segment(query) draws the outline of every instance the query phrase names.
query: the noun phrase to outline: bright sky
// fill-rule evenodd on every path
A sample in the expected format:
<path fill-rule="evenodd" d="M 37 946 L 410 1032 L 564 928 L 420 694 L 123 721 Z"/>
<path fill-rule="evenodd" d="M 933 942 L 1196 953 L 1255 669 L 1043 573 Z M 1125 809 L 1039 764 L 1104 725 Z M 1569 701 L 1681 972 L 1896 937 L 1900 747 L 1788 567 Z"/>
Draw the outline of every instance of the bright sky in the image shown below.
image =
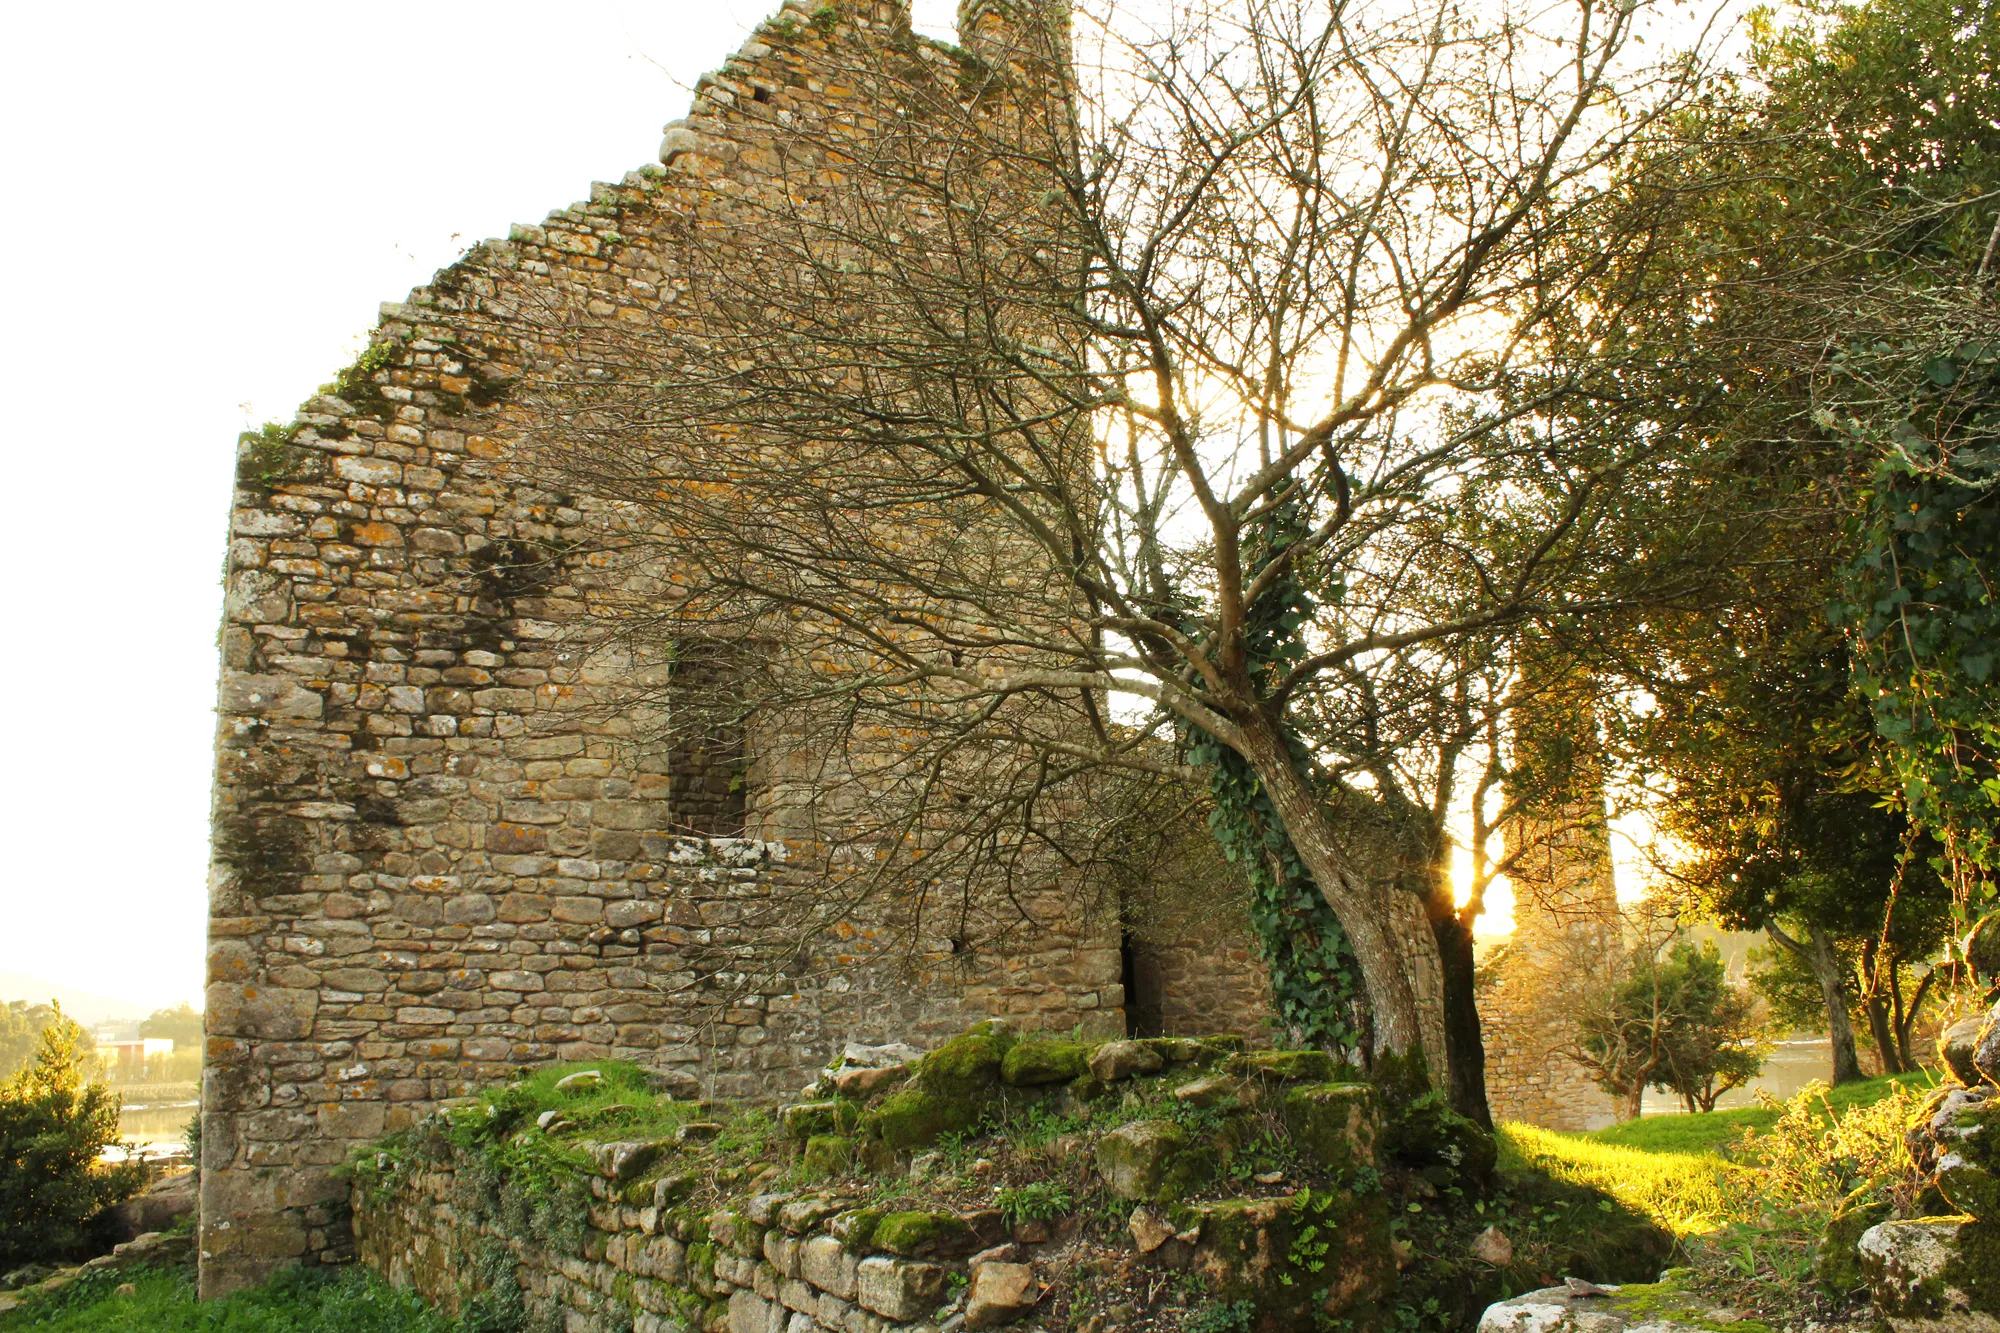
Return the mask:
<path fill-rule="evenodd" d="M 10 706 L 6 869 L 0 877 L 0 968 L 155 1006 L 200 997 L 219 583 L 235 436 L 245 426 L 280 418 L 354 355 L 383 300 L 396 300 L 471 243 L 584 198 L 593 179 L 613 180 L 655 158 L 661 125 L 684 114 L 694 79 L 723 61 L 780 0 L 567 0 L 563 5 L 427 0 L 197 0 L 183 4 L 71 2 L 11 5 L 0 43 L 0 114 L 6 123 L 0 244 L 14 258 L 0 360 L 8 390 L 0 434 L 14 501 L 0 540 L 9 641 L 0 676 Z M 951 0 L 919 0 L 920 23 L 950 22 Z"/>
<path fill-rule="evenodd" d="M 564 5 L 426 0 L 99 2 L 14 5 L 0 41 L 0 113 L 10 127 L 0 163 L 0 242 L 15 264 L 0 349 L 8 395 L 0 432 L 15 508 L 0 535 L 10 642 L 0 672 L 12 713 L 5 813 L 12 842 L 0 886 L 0 968 L 155 1007 L 200 996 L 219 583 L 236 432 L 290 412 L 362 346 L 380 301 L 396 300 L 471 243 L 585 197 L 592 180 L 612 180 L 654 159 L 661 124 L 684 114 L 693 81 L 730 53 L 780 0 L 569 0 Z M 915 0 L 919 27 L 947 32 L 953 0 Z"/>

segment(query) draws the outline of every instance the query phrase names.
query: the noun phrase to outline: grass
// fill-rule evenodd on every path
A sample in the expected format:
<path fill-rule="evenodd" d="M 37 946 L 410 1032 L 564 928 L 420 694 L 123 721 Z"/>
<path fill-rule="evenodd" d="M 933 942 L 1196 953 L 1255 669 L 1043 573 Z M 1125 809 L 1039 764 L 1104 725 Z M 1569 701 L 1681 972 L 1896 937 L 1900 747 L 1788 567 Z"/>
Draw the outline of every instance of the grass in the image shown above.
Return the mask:
<path fill-rule="evenodd" d="M 1778 1108 L 1761 1106 L 1687 1115 L 1668 1115 L 1643 1118 L 1577 1137 L 1603 1144 L 1653 1153 L 1725 1155 L 1744 1130 L 1759 1134 L 1768 1131 L 1778 1118 Z M 1876 1102 L 1900 1084 L 1926 1090 L 1938 1081 L 1935 1073 L 1920 1071 L 1912 1073 L 1885 1076 L 1843 1085 L 1829 1090 L 1826 1100 L 1834 1113 Z"/>
<path fill-rule="evenodd" d="M 89 1273 L 55 1296 L 38 1300 L 0 1318 L 0 1333 L 242 1333 L 455 1333 L 456 1323 L 429 1309 L 412 1293 L 395 1290 L 370 1271 L 354 1265 L 337 1270 L 293 1270 L 264 1285 L 205 1303 L 197 1303 L 191 1273 L 184 1268 Z M 127 1281 L 135 1287 L 134 1295 L 119 1296 L 117 1287 Z"/>
<path fill-rule="evenodd" d="M 1520 1124 L 1505 1124 L 1500 1130 L 1502 1168 L 1539 1170 L 1563 1182 L 1599 1189 L 1653 1219 L 1680 1238 L 1718 1229 L 1737 1217 L 1751 1181 L 1746 1171 L 1714 1155 L 1643 1148 L 1599 1141 L 1592 1136 L 1563 1133 Z"/>

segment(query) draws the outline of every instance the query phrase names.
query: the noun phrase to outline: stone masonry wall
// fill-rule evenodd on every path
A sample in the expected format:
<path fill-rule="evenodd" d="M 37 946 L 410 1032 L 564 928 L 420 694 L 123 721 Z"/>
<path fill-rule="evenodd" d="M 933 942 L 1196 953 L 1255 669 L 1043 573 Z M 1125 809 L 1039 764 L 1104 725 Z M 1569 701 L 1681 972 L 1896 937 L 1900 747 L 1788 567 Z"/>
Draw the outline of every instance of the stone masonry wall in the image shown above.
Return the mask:
<path fill-rule="evenodd" d="M 1041 929 L 1013 928 L 1006 951 L 962 959 L 920 940 L 912 966 L 890 920 L 838 920 L 776 979 L 729 966 L 743 951 L 765 947 L 825 888 L 789 868 L 780 843 L 686 836 L 758 826 L 741 795 L 742 758 L 722 736 L 707 754 L 651 752 L 601 699 L 609 667 L 577 644 L 587 598 L 616 576 L 593 554 L 606 517 L 588 498 L 543 491 L 511 465 L 535 435 L 533 408 L 513 395 L 525 368 L 559 359 L 519 312 L 585 306 L 598 318 L 693 321 L 667 258 L 676 228 L 741 223 L 734 201 L 763 178 L 780 131 L 867 114 L 842 76 L 842 51 L 906 30 L 907 14 L 877 0 L 793 1 L 697 92 L 689 117 L 668 128 L 662 161 L 475 252 L 384 314 L 369 351 L 284 427 L 247 438 L 240 452 L 221 639 L 203 1125 L 201 1289 L 211 1295 L 257 1280 L 281 1263 L 341 1260 L 352 1250 L 335 1166 L 357 1145 L 521 1064 L 604 1056 L 631 1059 L 722 1095 L 790 1092 L 847 1040 L 955 1031 L 970 1017 L 1007 1013 L 1021 1029 L 1123 1031 L 1116 929 L 1056 900 L 1023 903 Z M 959 56 L 918 40 L 910 48 L 953 81 L 965 77 Z M 1003 9 L 967 27 L 999 34 Z"/>
<path fill-rule="evenodd" d="M 1592 1130 L 1614 1123 L 1615 1102 L 1565 1050 L 1574 1044 L 1577 1005 L 1589 1002 L 1611 975 L 1610 965 L 1624 945 L 1609 845 L 1599 795 L 1594 818 L 1587 800 L 1547 820 L 1521 820 L 1508 834 L 1523 850 L 1513 868 L 1515 931 L 1484 970 L 1478 997 L 1484 1041 L 1489 1106 L 1494 1117 L 1563 1130 Z"/>
<path fill-rule="evenodd" d="M 391 1198 L 358 1203 L 356 1227 L 360 1259 L 397 1285 L 411 1288 L 453 1315 L 487 1282 L 517 1283 L 540 1326 L 560 1327 L 568 1333 L 615 1333 L 633 1308 L 632 1333 L 689 1333 L 718 1326 L 704 1322 L 704 1311 L 726 1302 L 728 1317 L 717 1333 L 887 1333 L 935 1329 L 927 1319 L 943 1301 L 947 1267 L 888 1255 L 854 1256 L 820 1226 L 829 1210 L 817 1196 L 765 1196 L 752 1200 L 745 1215 L 718 1214 L 700 1238 L 665 1207 L 624 1205 L 603 1198 L 591 1207 L 588 1235 L 579 1253 L 553 1253 L 471 1218 L 457 1201 L 458 1183 L 449 1169 L 418 1173 Z"/>

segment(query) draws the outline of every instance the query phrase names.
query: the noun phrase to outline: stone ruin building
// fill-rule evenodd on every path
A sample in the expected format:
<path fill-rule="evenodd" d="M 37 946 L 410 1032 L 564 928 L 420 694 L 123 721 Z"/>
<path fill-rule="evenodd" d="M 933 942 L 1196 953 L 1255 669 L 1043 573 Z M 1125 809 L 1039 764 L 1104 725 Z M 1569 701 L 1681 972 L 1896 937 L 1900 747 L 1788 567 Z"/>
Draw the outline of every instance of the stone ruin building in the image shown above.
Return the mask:
<path fill-rule="evenodd" d="M 369 350 L 285 427 L 246 437 L 239 458 L 226 577 L 213 822 L 199 1247 L 204 1296 L 251 1284 L 284 1263 L 339 1261 L 351 1252 L 338 1166 L 354 1148 L 524 1064 L 615 1056 L 708 1096 L 790 1094 L 847 1043 L 932 1039 L 996 1015 L 1020 1028 L 1092 1035 L 1257 1031 L 1269 1005 L 1253 943 L 1208 921 L 1123 925 L 1118 908 L 1080 913 L 1065 898 L 1025 904 L 1037 928 L 1008 927 L 968 957 L 935 939 L 892 951 L 878 921 L 838 921 L 817 944 L 820 965 L 796 977 L 715 976 L 692 963 L 698 952 L 772 930 L 770 907 L 815 886 L 786 856 L 755 755 L 731 734 L 665 751 L 639 744 L 592 702 L 603 672 L 573 646 L 590 565 L 533 553 L 584 549 L 599 512 L 587 499 L 544 490 L 513 466 L 537 422 L 508 389 L 535 351 L 517 313 L 528 302 L 579 302 L 608 317 L 646 321 L 679 296 L 665 238 L 679 225 L 740 226 L 739 198 L 758 187 L 773 141 L 805 124 L 830 133 L 861 107 L 843 53 L 895 41 L 946 80 L 983 70 L 1016 97 L 1048 85 L 1006 77 L 1033 16 L 1006 0 L 963 0 L 960 51 L 916 36 L 894 0 L 785 0 L 783 9 L 698 87 L 688 115 L 668 126 L 659 161 L 471 254 L 399 303 L 385 306 Z"/>

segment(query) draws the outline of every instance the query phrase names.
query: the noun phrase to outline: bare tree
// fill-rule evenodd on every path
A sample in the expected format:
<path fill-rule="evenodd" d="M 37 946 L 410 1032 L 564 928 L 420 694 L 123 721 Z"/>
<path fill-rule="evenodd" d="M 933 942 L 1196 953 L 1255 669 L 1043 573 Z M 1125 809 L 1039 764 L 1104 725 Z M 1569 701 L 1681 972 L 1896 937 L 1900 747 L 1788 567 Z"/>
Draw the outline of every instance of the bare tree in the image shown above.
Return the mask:
<path fill-rule="evenodd" d="M 652 324 L 596 317 L 584 306 L 543 309 L 542 355 L 523 388 L 557 421 L 541 458 L 555 482 L 614 505 L 620 532 L 602 609 L 623 643 L 664 655 L 693 637 L 738 644 L 733 700 L 747 710 L 788 828 L 844 847 L 872 883 L 898 865 L 922 895 L 978 876 L 1004 894 L 1023 866 L 1074 865 L 1075 831 L 1096 828 L 1088 786 L 1108 772 L 1184 777 L 1176 744 L 1204 732 L 1247 761 L 1348 938 L 1366 985 L 1376 1053 L 1443 1055 L 1436 946 L 1418 900 L 1363 863 L 1332 809 L 1325 761 L 1370 682 L 1451 678 L 1467 644 L 1529 620 L 1588 613 L 1618 489 L 1655 460 L 1658 440 L 1567 432 L 1555 406 L 1597 384 L 1547 372 L 1521 393 L 1520 368 L 1620 320 L 1618 272 L 1643 266 L 1648 234 L 1646 175 L 1666 118 L 1700 78 L 1692 63 L 1633 69 L 1634 0 L 1583 0 L 1562 10 L 1506 4 L 1181 0 L 1143 19 L 1104 4 L 1018 26 L 1004 55 L 942 57 L 905 28 L 852 43 L 850 75 L 880 114 L 834 124 L 771 120 L 759 133 L 768 187 L 738 189 L 742 226 L 673 235 L 673 299 Z"/>

